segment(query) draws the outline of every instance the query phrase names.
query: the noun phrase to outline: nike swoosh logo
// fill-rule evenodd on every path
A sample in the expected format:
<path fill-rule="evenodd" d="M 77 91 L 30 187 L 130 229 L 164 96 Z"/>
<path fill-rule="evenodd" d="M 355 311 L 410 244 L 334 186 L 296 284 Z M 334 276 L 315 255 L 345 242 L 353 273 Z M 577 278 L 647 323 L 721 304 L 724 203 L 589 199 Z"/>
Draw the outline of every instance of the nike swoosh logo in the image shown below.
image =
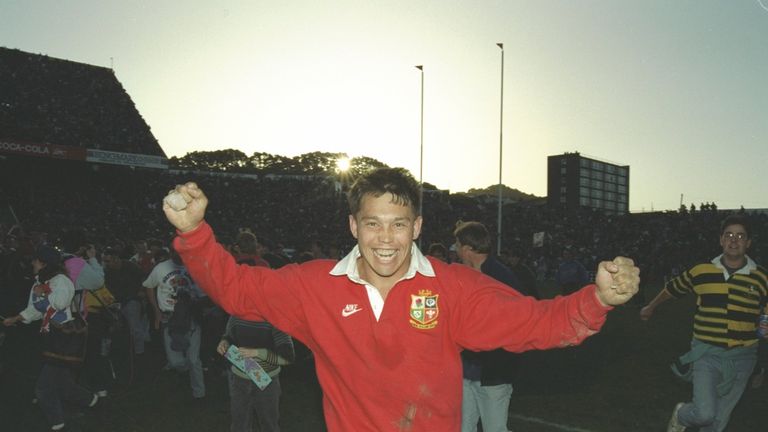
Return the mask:
<path fill-rule="evenodd" d="M 354 309 L 349 310 L 345 309 L 341 311 L 343 312 L 341 313 L 343 317 L 348 317 L 353 314 L 359 312 L 363 310 L 360 308 L 356 308 Z"/>

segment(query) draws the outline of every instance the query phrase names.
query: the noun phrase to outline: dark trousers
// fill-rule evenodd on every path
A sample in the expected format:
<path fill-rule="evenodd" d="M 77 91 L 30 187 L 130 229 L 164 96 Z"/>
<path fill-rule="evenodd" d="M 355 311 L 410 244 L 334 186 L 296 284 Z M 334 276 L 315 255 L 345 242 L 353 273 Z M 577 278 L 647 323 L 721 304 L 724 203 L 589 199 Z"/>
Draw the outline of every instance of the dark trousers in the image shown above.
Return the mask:
<path fill-rule="evenodd" d="M 90 313 L 87 320 L 89 329 L 86 354 L 83 370 L 83 376 L 85 383 L 91 390 L 96 391 L 108 390 L 114 381 L 113 377 L 112 368 L 109 357 L 109 345 L 111 345 L 110 325 L 108 320 L 103 314 L 107 312 L 101 312 L 99 313 Z M 105 344 L 105 340 L 110 342 Z"/>
<path fill-rule="evenodd" d="M 279 432 L 279 400 L 281 393 L 281 388 L 278 376 L 272 377 L 272 381 L 264 390 L 260 390 L 251 380 L 239 377 L 230 370 L 229 375 L 230 409 L 231 421 L 230 432 L 253 432 L 254 413 L 259 426 L 260 432 Z"/>
<path fill-rule="evenodd" d="M 64 415 L 63 402 L 71 403 L 77 406 L 86 407 L 92 402 L 94 394 L 82 387 L 76 384 L 73 371 L 69 368 L 64 366 L 53 365 L 45 363 L 42 368 L 36 384 L 35 392 L 38 402 L 50 424 L 53 425 L 64 423 L 65 419 Z"/>

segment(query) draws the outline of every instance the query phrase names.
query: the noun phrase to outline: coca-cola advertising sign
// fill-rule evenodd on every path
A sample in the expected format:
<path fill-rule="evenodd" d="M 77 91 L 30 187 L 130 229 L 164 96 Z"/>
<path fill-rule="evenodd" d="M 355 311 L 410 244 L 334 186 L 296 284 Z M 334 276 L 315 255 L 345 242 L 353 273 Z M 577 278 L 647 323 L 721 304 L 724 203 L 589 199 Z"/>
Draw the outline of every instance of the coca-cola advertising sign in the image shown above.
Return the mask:
<path fill-rule="evenodd" d="M 50 158 L 76 160 L 85 160 L 86 156 L 86 150 L 82 148 L 60 145 L 36 143 L 27 142 L 0 138 L 0 153 L 7 153 Z"/>

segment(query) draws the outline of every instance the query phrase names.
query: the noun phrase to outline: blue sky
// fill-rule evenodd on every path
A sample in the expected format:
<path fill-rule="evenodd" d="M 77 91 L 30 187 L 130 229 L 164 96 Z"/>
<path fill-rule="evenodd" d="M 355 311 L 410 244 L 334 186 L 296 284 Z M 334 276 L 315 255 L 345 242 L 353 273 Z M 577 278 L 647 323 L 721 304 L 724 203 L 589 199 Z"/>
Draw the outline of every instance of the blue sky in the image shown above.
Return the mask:
<path fill-rule="evenodd" d="M 495 43 L 504 42 L 503 183 L 529 193 L 546 196 L 546 156 L 573 151 L 608 162 L 631 165 L 630 211 L 676 209 L 680 203 L 714 202 L 721 208 L 768 208 L 768 36 L 768 1 L 490 1 L 481 0 L 303 1 L 102 1 L 0 1 L 0 46 L 113 68 L 169 157 L 192 151 L 237 148 L 249 154 L 258 151 L 292 156 L 312 151 L 346 152 L 351 156 L 371 156 L 393 166 L 404 166 L 419 176 L 421 75 L 414 65 L 424 65 L 424 180 L 446 189 L 459 191 L 498 183 L 499 160 L 501 52 Z"/>

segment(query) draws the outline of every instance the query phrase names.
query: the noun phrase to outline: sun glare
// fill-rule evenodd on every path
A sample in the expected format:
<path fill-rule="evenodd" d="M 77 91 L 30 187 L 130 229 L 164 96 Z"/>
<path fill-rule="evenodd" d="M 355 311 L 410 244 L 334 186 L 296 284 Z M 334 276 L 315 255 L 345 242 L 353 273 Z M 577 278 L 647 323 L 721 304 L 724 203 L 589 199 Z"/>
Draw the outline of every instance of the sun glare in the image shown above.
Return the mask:
<path fill-rule="evenodd" d="M 337 169 L 342 173 L 344 173 L 348 171 L 350 167 L 350 159 L 347 157 L 342 157 L 337 160 Z"/>

